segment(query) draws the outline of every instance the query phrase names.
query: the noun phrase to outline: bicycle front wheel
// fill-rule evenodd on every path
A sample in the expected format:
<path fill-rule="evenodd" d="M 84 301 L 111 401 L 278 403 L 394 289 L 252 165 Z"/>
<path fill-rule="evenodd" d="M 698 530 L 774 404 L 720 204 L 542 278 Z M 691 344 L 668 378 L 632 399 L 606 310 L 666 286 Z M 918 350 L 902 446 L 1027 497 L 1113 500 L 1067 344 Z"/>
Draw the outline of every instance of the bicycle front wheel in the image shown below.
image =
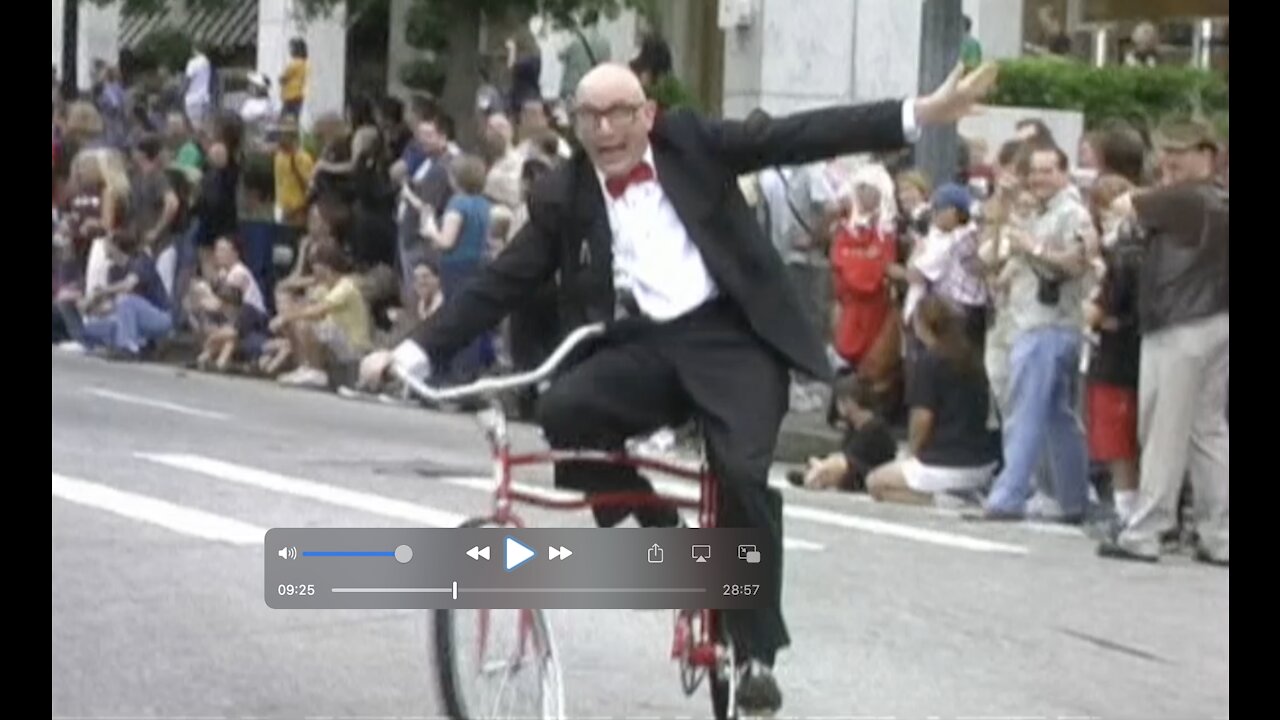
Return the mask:
<path fill-rule="evenodd" d="M 561 668 L 550 626 L 543 610 L 486 610 L 440 609 L 434 612 L 433 644 L 441 698 L 449 716 L 458 720 L 483 720 L 503 718 L 541 718 L 545 720 L 564 720 L 564 694 Z M 487 521 L 469 521 L 464 527 L 489 526 Z"/>

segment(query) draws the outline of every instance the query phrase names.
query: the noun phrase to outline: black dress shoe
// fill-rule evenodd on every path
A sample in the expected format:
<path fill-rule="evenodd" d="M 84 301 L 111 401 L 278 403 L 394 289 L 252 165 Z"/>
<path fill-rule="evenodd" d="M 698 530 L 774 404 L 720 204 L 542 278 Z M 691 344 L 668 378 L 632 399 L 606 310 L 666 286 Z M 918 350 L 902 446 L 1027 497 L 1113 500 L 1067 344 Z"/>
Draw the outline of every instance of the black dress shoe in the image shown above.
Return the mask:
<path fill-rule="evenodd" d="M 1138 553 L 1128 549 L 1116 542 L 1112 541 L 1107 541 L 1099 544 L 1097 553 L 1099 557 L 1149 563 L 1156 563 L 1160 560 L 1158 555 L 1150 555 Z"/>
<path fill-rule="evenodd" d="M 742 673 L 738 681 L 736 696 L 737 709 L 741 715 L 772 715 L 781 707 L 782 699 L 780 690 L 771 669 L 761 661 L 749 660 L 742 669 Z"/>

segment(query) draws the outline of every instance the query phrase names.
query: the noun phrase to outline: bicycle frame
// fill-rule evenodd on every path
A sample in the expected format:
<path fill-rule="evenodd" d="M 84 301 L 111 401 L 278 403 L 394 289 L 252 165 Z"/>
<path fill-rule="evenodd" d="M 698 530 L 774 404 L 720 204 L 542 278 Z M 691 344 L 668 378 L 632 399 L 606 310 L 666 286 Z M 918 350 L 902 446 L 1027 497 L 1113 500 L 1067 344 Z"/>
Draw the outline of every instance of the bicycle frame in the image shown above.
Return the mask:
<path fill-rule="evenodd" d="M 466 386 L 443 389 L 431 388 L 406 368 L 393 363 L 392 371 L 412 393 L 428 401 L 443 402 L 477 396 L 487 398 L 489 407 L 478 415 L 490 445 L 494 469 L 493 509 L 487 520 L 499 526 L 525 527 L 514 507 L 517 503 L 549 509 L 572 510 L 624 505 L 633 507 L 663 504 L 698 510 L 698 521 L 701 528 L 715 528 L 719 502 L 719 485 L 704 463 L 695 469 L 660 460 L 618 452 L 587 450 L 552 450 L 544 452 L 512 453 L 505 410 L 497 397 L 501 392 L 534 385 L 549 378 L 556 368 L 579 346 L 606 335 L 606 326 L 599 324 L 576 328 L 538 368 L 506 378 L 484 378 Z M 698 501 L 654 493 L 618 492 L 593 493 L 578 499 L 556 499 L 515 488 L 512 478 L 513 468 L 555 464 L 568 461 L 596 461 L 653 471 L 700 483 Z M 698 674 L 699 669 L 714 672 L 733 661 L 732 650 L 716 642 L 721 637 L 720 612 L 708 609 L 678 613 L 670 657 L 681 662 L 685 693 L 691 694 L 705 675 Z M 521 637 L 519 651 L 524 656 L 532 618 L 528 610 L 521 613 L 519 630 Z M 483 610 L 480 617 L 481 655 L 487 640 L 489 619 Z"/>
<path fill-rule="evenodd" d="M 501 526 L 524 527 L 524 523 L 513 507 L 517 504 L 559 510 L 580 510 L 598 507 L 671 504 L 688 509 L 697 509 L 699 526 L 703 528 L 715 528 L 718 507 L 718 483 L 704 463 L 696 468 L 627 453 L 589 450 L 554 450 L 525 453 L 512 453 L 505 411 L 499 401 L 494 401 L 479 416 L 491 448 L 495 480 L 491 521 Z M 578 499 L 556 499 L 515 488 L 513 481 L 513 468 L 555 464 L 567 461 L 597 461 L 652 471 L 699 483 L 699 499 L 695 500 L 656 493 L 614 492 L 595 493 Z M 700 621 L 696 633 L 688 614 L 683 614 L 678 618 L 670 656 L 700 668 L 713 668 L 719 660 L 715 641 L 719 630 L 719 614 L 709 609 L 698 610 Z"/>

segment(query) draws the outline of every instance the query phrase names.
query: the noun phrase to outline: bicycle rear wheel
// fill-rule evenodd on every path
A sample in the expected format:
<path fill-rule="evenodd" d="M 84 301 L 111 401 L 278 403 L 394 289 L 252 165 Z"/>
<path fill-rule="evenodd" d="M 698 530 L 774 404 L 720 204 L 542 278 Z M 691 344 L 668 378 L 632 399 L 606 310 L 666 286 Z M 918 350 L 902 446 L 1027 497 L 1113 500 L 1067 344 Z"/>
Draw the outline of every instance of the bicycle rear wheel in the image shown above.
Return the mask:
<path fill-rule="evenodd" d="M 732 639 L 724 627 L 722 614 L 716 612 L 715 617 L 716 629 L 715 636 L 719 638 L 716 666 L 709 672 L 709 681 L 714 720 L 738 720 L 739 716 L 736 704 L 738 669 L 737 657 Z"/>
<path fill-rule="evenodd" d="M 433 641 L 439 687 L 446 712 L 457 720 L 483 720 L 502 718 L 541 718 L 545 720 L 562 720 L 564 716 L 564 696 L 561 670 L 550 627 L 542 610 L 486 610 L 441 609 L 434 611 Z M 462 527 L 494 526 L 490 521 L 481 519 L 468 521 Z"/>

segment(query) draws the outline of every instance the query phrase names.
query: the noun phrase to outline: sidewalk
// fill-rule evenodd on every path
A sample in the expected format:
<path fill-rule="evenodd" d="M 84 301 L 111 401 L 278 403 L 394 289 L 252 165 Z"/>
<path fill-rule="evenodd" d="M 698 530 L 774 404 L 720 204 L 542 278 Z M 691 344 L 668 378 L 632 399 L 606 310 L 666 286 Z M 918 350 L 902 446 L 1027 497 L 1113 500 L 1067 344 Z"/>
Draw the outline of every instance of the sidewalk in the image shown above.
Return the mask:
<path fill-rule="evenodd" d="M 841 436 L 840 432 L 830 427 L 826 421 L 826 410 L 815 412 L 789 412 L 783 420 L 774 456 L 775 462 L 792 463 L 804 463 L 810 456 L 822 456 L 839 450 Z"/>

